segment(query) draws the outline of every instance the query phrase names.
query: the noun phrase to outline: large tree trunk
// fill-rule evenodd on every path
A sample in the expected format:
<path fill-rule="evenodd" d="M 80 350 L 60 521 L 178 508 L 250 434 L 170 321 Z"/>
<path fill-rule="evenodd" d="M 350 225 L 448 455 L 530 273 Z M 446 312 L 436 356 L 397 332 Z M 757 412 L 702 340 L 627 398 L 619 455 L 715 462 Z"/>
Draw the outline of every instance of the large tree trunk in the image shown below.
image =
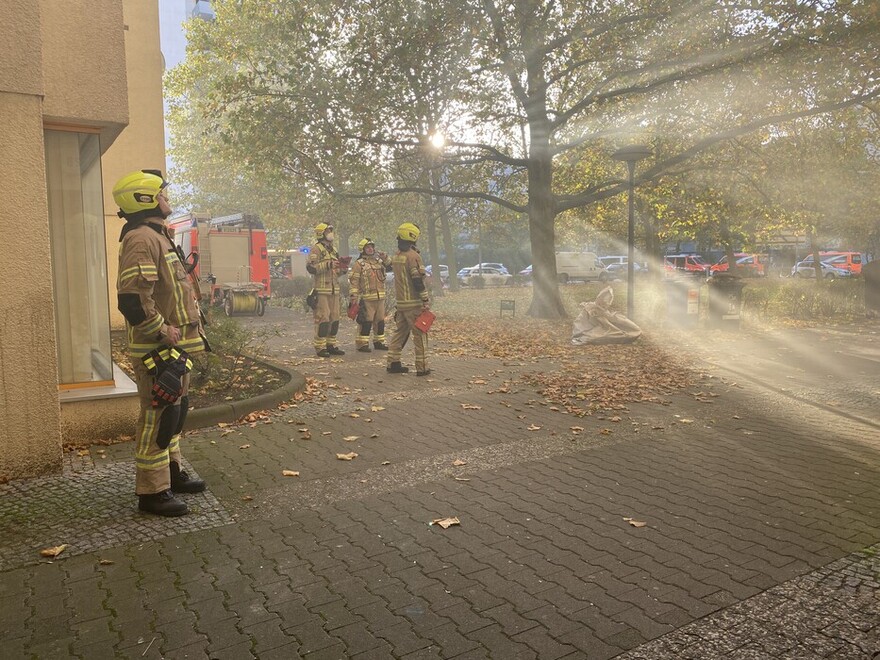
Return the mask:
<path fill-rule="evenodd" d="M 439 195 L 434 199 L 438 210 L 445 251 L 446 264 L 449 269 L 449 276 L 448 285 L 451 291 L 455 292 L 459 290 L 459 284 L 457 276 L 458 267 L 449 219 L 446 204 L 446 198 Z M 435 189 L 440 189 L 442 185 L 442 174 L 437 171 L 432 171 L 432 176 Z"/>
<path fill-rule="evenodd" d="M 443 296 L 441 279 L 440 277 L 438 245 L 436 233 L 436 216 L 432 196 L 425 196 L 425 206 L 427 214 L 427 219 L 429 259 L 432 274 L 429 279 L 432 297 Z"/>
<path fill-rule="evenodd" d="M 546 84 L 541 58 L 527 51 L 528 87 L 529 103 L 525 109 L 529 120 L 528 207 L 532 260 L 533 296 L 528 314 L 535 317 L 549 319 L 559 319 L 567 316 L 558 288 L 555 252 L 555 227 L 556 207 L 552 187 L 553 164 L 550 143 L 550 124 L 546 108 Z"/>

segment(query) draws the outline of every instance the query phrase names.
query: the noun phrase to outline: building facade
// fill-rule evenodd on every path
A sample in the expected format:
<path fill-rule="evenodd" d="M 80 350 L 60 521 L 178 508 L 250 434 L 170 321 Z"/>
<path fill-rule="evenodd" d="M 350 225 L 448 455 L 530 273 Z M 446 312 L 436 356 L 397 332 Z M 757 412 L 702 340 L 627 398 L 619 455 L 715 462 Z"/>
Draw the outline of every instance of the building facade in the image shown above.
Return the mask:
<path fill-rule="evenodd" d="M 121 228 L 110 194 L 114 180 L 131 169 L 164 167 L 164 132 L 162 128 L 161 61 L 156 0 L 6 0 L 0 7 L 0 38 L 5 47 L 0 55 L 0 121 L 4 127 L 0 156 L 5 171 L 0 183 L 8 208 L 0 217 L 8 253 L 0 265 L 0 409 L 0 481 L 61 470 L 63 441 L 74 442 L 120 434 L 133 425 L 137 405 L 129 380 L 112 364 L 110 333 L 118 233 Z"/>

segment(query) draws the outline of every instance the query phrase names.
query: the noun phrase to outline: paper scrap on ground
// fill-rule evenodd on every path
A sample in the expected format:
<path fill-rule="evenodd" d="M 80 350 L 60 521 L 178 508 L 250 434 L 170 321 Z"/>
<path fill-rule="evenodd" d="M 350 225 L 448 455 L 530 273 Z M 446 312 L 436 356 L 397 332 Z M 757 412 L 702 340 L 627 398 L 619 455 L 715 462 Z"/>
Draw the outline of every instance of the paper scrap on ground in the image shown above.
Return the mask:
<path fill-rule="evenodd" d="M 449 517 L 445 518 L 439 518 L 434 520 L 429 523 L 429 525 L 438 525 L 445 529 L 451 526 L 456 525 L 460 525 L 460 521 L 458 517 Z"/>
<path fill-rule="evenodd" d="M 345 454 L 339 453 L 336 454 L 337 459 L 346 461 L 350 461 L 359 456 L 354 452 L 350 452 Z"/>
<path fill-rule="evenodd" d="M 300 476 L 300 472 L 299 471 L 287 470 L 282 470 L 282 475 L 286 477 L 296 477 Z"/>
<path fill-rule="evenodd" d="M 627 522 L 632 526 L 639 528 L 647 526 L 647 522 L 637 521 L 632 518 L 628 517 L 624 517 L 623 520 Z"/>
<path fill-rule="evenodd" d="M 52 547 L 45 548 L 40 551 L 40 555 L 44 557 L 48 557 L 52 558 L 56 557 L 62 553 L 68 546 L 66 543 L 61 545 Z"/>
<path fill-rule="evenodd" d="M 467 465 L 467 462 L 460 459 L 456 459 L 456 460 L 452 462 L 453 466 L 460 466 Z"/>

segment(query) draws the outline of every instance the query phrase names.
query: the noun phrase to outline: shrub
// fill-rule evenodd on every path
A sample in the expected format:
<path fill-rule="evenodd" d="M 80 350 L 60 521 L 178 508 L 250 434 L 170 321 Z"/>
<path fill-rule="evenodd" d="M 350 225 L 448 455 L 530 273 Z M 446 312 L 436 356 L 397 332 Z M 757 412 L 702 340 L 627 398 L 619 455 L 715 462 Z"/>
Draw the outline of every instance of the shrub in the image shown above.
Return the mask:
<path fill-rule="evenodd" d="M 195 385 L 210 384 L 210 389 L 220 390 L 232 386 L 241 375 L 235 370 L 249 358 L 258 356 L 266 340 L 266 333 L 257 333 L 242 326 L 236 319 L 228 317 L 218 308 L 213 308 L 208 312 L 209 324 L 206 329 L 206 334 L 213 352 L 197 353 L 192 356 L 199 366 L 191 373 Z"/>
<path fill-rule="evenodd" d="M 312 278 L 305 276 L 298 276 L 291 279 L 272 279 L 271 283 L 272 289 L 273 297 L 284 298 L 288 298 L 307 295 L 312 286 Z"/>
<path fill-rule="evenodd" d="M 472 275 L 467 278 L 467 283 L 470 288 L 477 289 L 481 289 L 485 288 L 485 277 L 478 275 Z"/>

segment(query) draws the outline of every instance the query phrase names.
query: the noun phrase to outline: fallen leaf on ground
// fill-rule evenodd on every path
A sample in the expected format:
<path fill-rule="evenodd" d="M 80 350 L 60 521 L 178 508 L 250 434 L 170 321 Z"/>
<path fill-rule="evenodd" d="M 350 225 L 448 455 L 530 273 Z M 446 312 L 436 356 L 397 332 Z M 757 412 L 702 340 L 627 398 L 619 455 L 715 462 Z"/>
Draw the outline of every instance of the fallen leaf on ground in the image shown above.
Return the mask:
<path fill-rule="evenodd" d="M 456 459 L 456 460 L 452 462 L 453 466 L 460 466 L 467 465 L 467 462 L 460 459 Z"/>
<path fill-rule="evenodd" d="M 584 427 L 578 426 L 573 426 L 569 428 L 571 429 L 570 430 L 576 433 L 577 433 L 581 432 L 585 430 Z"/>
<path fill-rule="evenodd" d="M 470 478 L 456 477 L 453 478 L 457 481 L 461 481 L 466 482 L 470 481 Z"/>
<path fill-rule="evenodd" d="M 240 498 L 244 501 L 251 501 L 253 500 L 253 496 L 249 495 L 245 495 Z"/>
<path fill-rule="evenodd" d="M 357 413 L 351 413 L 350 412 L 349 417 L 354 418 L 358 418 L 361 416 Z"/>
<path fill-rule="evenodd" d="M 107 566 L 108 565 L 112 565 L 116 563 L 112 560 L 106 559 L 100 559 L 99 561 L 99 565 Z"/>
<path fill-rule="evenodd" d="M 349 461 L 353 460 L 354 458 L 358 457 L 358 454 L 354 452 L 350 452 L 345 454 L 339 453 L 336 454 L 336 458 L 340 460 Z"/>
<path fill-rule="evenodd" d="M 385 408 L 381 406 L 371 406 L 371 411 L 373 412 L 377 412 L 385 410 Z"/>
<path fill-rule="evenodd" d="M 230 425 L 229 423 L 221 422 L 219 424 L 218 422 L 218 427 L 223 428 L 227 427 Z"/>
<path fill-rule="evenodd" d="M 344 435 L 343 440 L 347 442 L 352 442 L 358 439 L 359 439 L 360 436 L 356 435 L 348 435 L 350 436 L 345 436 Z"/>
<path fill-rule="evenodd" d="M 296 477 L 300 476 L 300 472 L 299 471 L 287 470 L 282 470 L 282 475 L 286 477 Z"/>
<path fill-rule="evenodd" d="M 456 525 L 460 525 L 460 521 L 458 517 L 449 517 L 443 518 L 436 519 L 430 522 L 429 525 L 438 525 L 445 529 L 451 526 Z"/>
<path fill-rule="evenodd" d="M 621 421 L 621 417 L 617 416 L 614 416 L 610 418 L 610 421 L 615 422 L 619 422 Z"/>
<path fill-rule="evenodd" d="M 471 384 L 478 384 L 480 385 L 487 384 L 487 381 L 482 379 L 476 379 L 471 381 L 470 380 Z"/>
<path fill-rule="evenodd" d="M 645 527 L 647 523 L 642 521 L 638 521 L 631 519 L 627 521 L 631 526 L 639 528 L 644 527 Z"/>
<path fill-rule="evenodd" d="M 540 430 L 542 427 L 543 426 L 533 424 L 528 427 L 527 426 L 527 430 L 532 431 Z"/>
<path fill-rule="evenodd" d="M 613 432 L 609 429 L 605 428 L 601 429 L 600 429 L 599 433 L 603 435 L 609 435 Z"/>
<path fill-rule="evenodd" d="M 478 405 L 466 404 L 462 403 L 461 407 L 466 410 L 480 410 L 483 408 L 482 407 Z"/>
<path fill-rule="evenodd" d="M 326 431 L 322 432 L 323 437 L 324 436 L 328 436 L 332 434 L 332 432 L 330 431 Z"/>
<path fill-rule="evenodd" d="M 251 447 L 251 445 L 249 444 L 244 444 L 240 446 L 239 449 L 247 449 Z"/>
<path fill-rule="evenodd" d="M 374 433 L 370 435 L 370 438 L 378 438 L 379 436 L 379 434 L 378 433 Z"/>
<path fill-rule="evenodd" d="M 44 557 L 48 557 L 52 558 L 56 557 L 62 553 L 68 546 L 67 544 L 63 544 L 58 546 L 50 547 L 40 550 L 40 555 Z"/>
<path fill-rule="evenodd" d="M 384 461 L 380 464 L 383 465 L 390 465 L 391 462 L 389 461 Z"/>
<path fill-rule="evenodd" d="M 680 419 L 679 422 L 683 424 L 692 424 L 694 420 L 690 419 Z"/>

